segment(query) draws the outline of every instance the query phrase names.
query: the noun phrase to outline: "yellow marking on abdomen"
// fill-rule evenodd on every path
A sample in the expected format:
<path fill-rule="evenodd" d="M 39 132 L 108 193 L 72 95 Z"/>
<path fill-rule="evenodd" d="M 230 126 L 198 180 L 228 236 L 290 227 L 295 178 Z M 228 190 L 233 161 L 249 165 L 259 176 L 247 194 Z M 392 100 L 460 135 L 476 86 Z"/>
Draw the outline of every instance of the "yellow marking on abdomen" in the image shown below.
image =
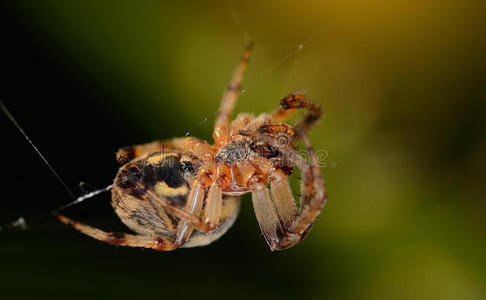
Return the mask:
<path fill-rule="evenodd" d="M 183 196 L 187 194 L 188 194 L 189 190 L 186 184 L 176 188 L 172 188 L 168 186 L 165 182 L 161 181 L 162 182 L 157 183 L 154 188 L 157 194 L 161 195 L 162 196 Z"/>
<path fill-rule="evenodd" d="M 161 153 L 157 155 L 151 156 L 148 159 L 147 157 L 147 162 L 151 163 L 152 164 L 157 164 L 161 162 L 163 160 L 168 157 L 172 157 L 173 156 L 178 157 L 179 155 L 180 154 L 171 152 L 173 153 L 168 152 L 170 153 Z"/>

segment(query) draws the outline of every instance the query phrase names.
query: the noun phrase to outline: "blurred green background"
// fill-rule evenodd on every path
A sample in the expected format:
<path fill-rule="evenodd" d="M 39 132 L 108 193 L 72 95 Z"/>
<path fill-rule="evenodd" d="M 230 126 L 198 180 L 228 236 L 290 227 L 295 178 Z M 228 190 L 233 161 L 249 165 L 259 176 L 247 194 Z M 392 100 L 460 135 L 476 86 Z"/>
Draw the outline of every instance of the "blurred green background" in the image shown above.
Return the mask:
<path fill-rule="evenodd" d="M 296 90 L 305 90 L 309 98 L 323 107 L 326 117 L 310 135 L 316 149 L 327 153 L 322 169 L 330 199 L 307 239 L 296 247 L 271 254 L 258 228 L 249 197 L 244 197 L 242 210 L 236 224 L 221 240 L 207 247 L 165 253 L 106 245 L 81 235 L 47 217 L 32 223 L 29 232 L 5 231 L 0 234 L 0 286 L 3 294 L 23 298 L 103 296 L 107 298 L 170 297 L 226 298 L 373 299 L 486 299 L 486 266 L 484 172 L 486 165 L 485 113 L 486 38 L 485 6 L 483 1 L 351 1 L 1 1 L 2 15 L 11 40 L 2 46 L 14 54 L 22 47 L 30 60 L 24 64 L 8 64 L 1 93 L 3 99 L 71 188 L 82 179 L 102 187 L 111 181 L 116 171 L 112 153 L 120 146 L 190 134 L 210 140 L 214 117 L 223 90 L 248 40 L 256 43 L 236 111 L 259 113 L 273 110 L 283 96 Z M 1 214 L 4 224 L 21 215 L 40 214 L 69 201 L 66 194 L 7 120 L 2 117 L 2 135 L 9 135 L 2 153 L 11 158 L 22 172 L 10 174 L 3 198 L 6 208 Z M 94 202 L 105 203 L 98 210 L 93 202 L 80 204 L 78 217 L 110 227 L 114 223 L 107 195 Z M 23 42 L 13 42 L 19 31 Z M 31 89 L 36 81 L 43 84 Z"/>

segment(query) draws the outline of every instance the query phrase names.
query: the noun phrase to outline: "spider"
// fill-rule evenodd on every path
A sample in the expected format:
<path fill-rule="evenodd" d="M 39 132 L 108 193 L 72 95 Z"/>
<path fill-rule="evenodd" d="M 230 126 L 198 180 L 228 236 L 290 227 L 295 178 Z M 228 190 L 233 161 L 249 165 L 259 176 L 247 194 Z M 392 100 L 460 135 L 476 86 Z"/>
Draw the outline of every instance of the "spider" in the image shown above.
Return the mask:
<path fill-rule="evenodd" d="M 60 221 L 95 239 L 115 245 L 150 248 L 163 251 L 207 245 L 219 238 L 232 226 L 238 214 L 240 202 L 238 196 L 251 192 L 255 215 L 265 239 L 272 251 L 285 249 L 297 244 L 309 233 L 314 221 L 326 202 L 324 183 L 316 155 L 310 142 L 307 133 L 323 115 L 320 107 L 308 101 L 303 93 L 297 92 L 282 99 L 279 108 L 271 114 L 262 114 L 256 117 L 242 112 L 230 123 L 230 117 L 240 89 L 240 84 L 253 47 L 251 42 L 247 47 L 223 95 L 213 134 L 214 145 L 193 137 L 184 137 L 121 148 L 117 151 L 116 160 L 122 165 L 115 178 L 111 189 L 112 207 L 123 223 L 137 234 L 109 232 L 75 221 L 62 214 L 54 213 Z M 300 209 L 298 209 L 287 179 L 295 167 L 300 169 L 302 176 Z M 292 126 L 282 122 L 299 108 L 308 110 L 302 119 Z M 298 140 L 302 141 L 309 160 L 299 154 L 295 144 Z"/>

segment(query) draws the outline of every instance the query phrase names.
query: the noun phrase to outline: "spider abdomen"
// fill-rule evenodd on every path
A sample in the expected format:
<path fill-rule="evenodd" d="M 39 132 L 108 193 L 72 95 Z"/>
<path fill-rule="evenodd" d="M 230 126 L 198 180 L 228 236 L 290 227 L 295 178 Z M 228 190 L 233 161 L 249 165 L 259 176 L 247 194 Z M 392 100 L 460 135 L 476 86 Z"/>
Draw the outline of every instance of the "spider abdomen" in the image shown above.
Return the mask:
<path fill-rule="evenodd" d="M 186 205 L 192 182 L 200 167 L 200 161 L 177 151 L 162 152 L 158 151 L 133 160 L 121 167 L 114 181 L 114 186 L 112 190 L 112 206 L 122 222 L 132 230 L 142 235 L 173 239 L 176 235 L 178 226 L 181 221 L 179 217 L 174 216 L 165 210 L 161 203 L 154 197 L 149 197 L 148 193 L 166 199 L 178 206 Z M 239 207 L 239 200 L 235 197 L 225 197 L 223 200 L 222 221 L 216 229 L 208 233 L 195 231 L 184 246 L 189 247 L 208 244 L 226 232 L 235 220 Z"/>

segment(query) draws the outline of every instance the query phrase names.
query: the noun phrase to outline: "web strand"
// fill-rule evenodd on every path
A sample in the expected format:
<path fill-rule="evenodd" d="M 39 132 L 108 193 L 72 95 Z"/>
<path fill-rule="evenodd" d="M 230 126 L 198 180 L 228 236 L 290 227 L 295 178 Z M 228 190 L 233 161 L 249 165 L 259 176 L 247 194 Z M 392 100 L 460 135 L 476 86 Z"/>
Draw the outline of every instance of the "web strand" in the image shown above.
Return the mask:
<path fill-rule="evenodd" d="M 60 212 L 60 211 L 79 203 L 89 198 L 91 198 L 99 194 L 110 190 L 113 186 L 113 184 L 104 188 L 85 194 L 74 200 L 74 201 L 67 204 L 51 212 L 55 215 Z"/>
<path fill-rule="evenodd" d="M 0 100 L 0 107 L 4 113 L 10 120 L 19 131 L 25 138 L 33 148 L 35 151 L 48 167 L 58 180 L 63 186 L 73 199 L 77 198 L 74 194 L 68 187 L 44 156 L 41 153 L 28 136 L 7 108 L 1 99 Z"/>

